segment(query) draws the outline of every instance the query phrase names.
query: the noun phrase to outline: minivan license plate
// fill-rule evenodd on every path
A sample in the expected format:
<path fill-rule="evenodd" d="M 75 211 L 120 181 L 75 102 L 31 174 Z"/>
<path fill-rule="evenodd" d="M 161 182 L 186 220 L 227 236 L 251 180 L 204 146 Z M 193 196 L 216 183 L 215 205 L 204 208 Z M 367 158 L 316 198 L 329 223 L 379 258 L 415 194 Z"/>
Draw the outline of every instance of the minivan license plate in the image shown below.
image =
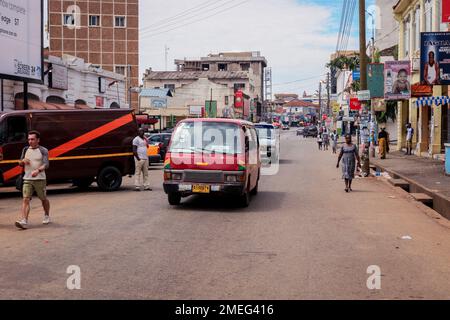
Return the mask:
<path fill-rule="evenodd" d="M 192 189 L 192 192 L 197 193 L 210 193 L 210 186 L 208 185 L 194 185 Z"/>

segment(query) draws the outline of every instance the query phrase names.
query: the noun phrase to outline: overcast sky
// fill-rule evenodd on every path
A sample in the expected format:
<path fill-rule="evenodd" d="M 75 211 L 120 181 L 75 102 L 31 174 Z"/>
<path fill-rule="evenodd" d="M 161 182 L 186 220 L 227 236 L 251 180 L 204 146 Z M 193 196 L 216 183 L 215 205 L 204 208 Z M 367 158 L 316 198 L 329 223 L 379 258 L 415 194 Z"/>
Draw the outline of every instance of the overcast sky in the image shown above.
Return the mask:
<path fill-rule="evenodd" d="M 335 51 L 343 0 L 182 0 L 140 0 L 140 56 L 141 74 L 148 67 L 158 70 L 165 70 L 165 44 L 170 48 L 168 56 L 168 70 L 174 70 L 173 59 L 200 57 L 208 54 L 229 51 L 259 51 L 266 57 L 273 72 L 274 92 L 292 92 L 302 94 L 304 90 L 312 93 L 317 89 L 320 76 L 326 73 L 325 65 L 329 60 L 330 55 Z M 355 14 L 352 37 L 349 42 L 349 49 L 357 48 L 357 23 Z M 283 83 L 307 78 L 308 80 L 287 84 Z"/>

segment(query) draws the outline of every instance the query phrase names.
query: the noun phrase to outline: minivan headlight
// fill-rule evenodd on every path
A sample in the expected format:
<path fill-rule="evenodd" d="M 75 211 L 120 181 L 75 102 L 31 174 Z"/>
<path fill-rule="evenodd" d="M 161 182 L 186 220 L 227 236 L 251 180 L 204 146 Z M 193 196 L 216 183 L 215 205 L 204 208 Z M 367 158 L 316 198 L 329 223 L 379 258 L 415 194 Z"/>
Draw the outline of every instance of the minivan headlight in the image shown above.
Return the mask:
<path fill-rule="evenodd" d="M 225 182 L 230 183 L 241 182 L 245 181 L 245 175 L 230 174 L 225 176 Z"/>

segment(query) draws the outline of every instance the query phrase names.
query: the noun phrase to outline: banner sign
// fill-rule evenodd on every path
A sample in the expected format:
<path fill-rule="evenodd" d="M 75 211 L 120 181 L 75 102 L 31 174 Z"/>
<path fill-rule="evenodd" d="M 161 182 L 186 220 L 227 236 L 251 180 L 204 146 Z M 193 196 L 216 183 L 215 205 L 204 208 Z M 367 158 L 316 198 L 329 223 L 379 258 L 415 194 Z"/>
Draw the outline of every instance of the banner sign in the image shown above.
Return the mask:
<path fill-rule="evenodd" d="M 167 98 L 163 98 L 155 97 L 153 98 L 151 98 L 151 107 L 154 108 L 160 109 L 161 108 L 167 108 Z"/>
<path fill-rule="evenodd" d="M 384 71 L 385 85 L 385 100 L 406 100 L 411 98 L 411 63 L 408 59 L 408 61 L 386 61 Z"/>
<path fill-rule="evenodd" d="M 372 102 L 372 110 L 375 112 L 386 112 L 387 108 L 386 109 L 386 104 L 384 99 L 373 99 Z"/>
<path fill-rule="evenodd" d="M 43 2 L 36 0 L 2 0 L 0 3 L 0 42 L 2 46 L 2 50 L 0 62 L 0 78 L 31 82 L 43 83 Z"/>
<path fill-rule="evenodd" d="M 371 92 L 368 90 L 362 90 L 364 91 L 359 91 L 357 92 L 358 100 L 361 101 L 367 101 L 371 99 Z"/>
<path fill-rule="evenodd" d="M 355 69 L 352 73 L 352 77 L 353 81 L 356 81 L 360 80 L 360 71 L 358 68 L 356 71 Z"/>
<path fill-rule="evenodd" d="M 442 23 L 450 23 L 450 2 L 448 1 L 443 0 L 442 3 Z"/>
<path fill-rule="evenodd" d="M 423 85 L 419 83 L 418 83 L 411 85 L 412 97 L 416 97 L 431 96 L 433 95 L 433 87 L 430 85 Z"/>
<path fill-rule="evenodd" d="M 359 98 L 350 98 L 350 110 L 361 110 L 362 106 L 361 102 L 357 99 Z"/>
<path fill-rule="evenodd" d="M 243 108 L 244 106 L 244 96 L 242 91 L 241 90 L 237 90 L 235 94 L 235 100 L 234 107 L 237 108 Z"/>
<path fill-rule="evenodd" d="M 369 64 L 368 67 L 367 78 L 368 86 L 369 91 L 370 89 L 371 98 L 384 98 L 384 64 Z"/>
<path fill-rule="evenodd" d="M 450 85 L 450 32 L 430 32 L 428 33 L 421 33 L 421 81 L 423 84 L 434 85 Z"/>

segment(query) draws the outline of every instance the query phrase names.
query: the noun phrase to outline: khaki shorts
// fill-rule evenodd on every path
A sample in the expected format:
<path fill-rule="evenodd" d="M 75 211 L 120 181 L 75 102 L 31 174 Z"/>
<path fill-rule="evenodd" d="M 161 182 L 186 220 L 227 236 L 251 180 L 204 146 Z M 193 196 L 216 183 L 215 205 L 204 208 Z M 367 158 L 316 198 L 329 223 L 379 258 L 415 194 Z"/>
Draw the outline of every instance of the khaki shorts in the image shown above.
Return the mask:
<path fill-rule="evenodd" d="M 46 180 L 25 180 L 23 186 L 23 198 L 27 198 L 31 199 L 32 198 L 34 193 L 36 193 L 37 197 L 42 201 L 43 201 L 47 199 L 46 188 Z"/>

